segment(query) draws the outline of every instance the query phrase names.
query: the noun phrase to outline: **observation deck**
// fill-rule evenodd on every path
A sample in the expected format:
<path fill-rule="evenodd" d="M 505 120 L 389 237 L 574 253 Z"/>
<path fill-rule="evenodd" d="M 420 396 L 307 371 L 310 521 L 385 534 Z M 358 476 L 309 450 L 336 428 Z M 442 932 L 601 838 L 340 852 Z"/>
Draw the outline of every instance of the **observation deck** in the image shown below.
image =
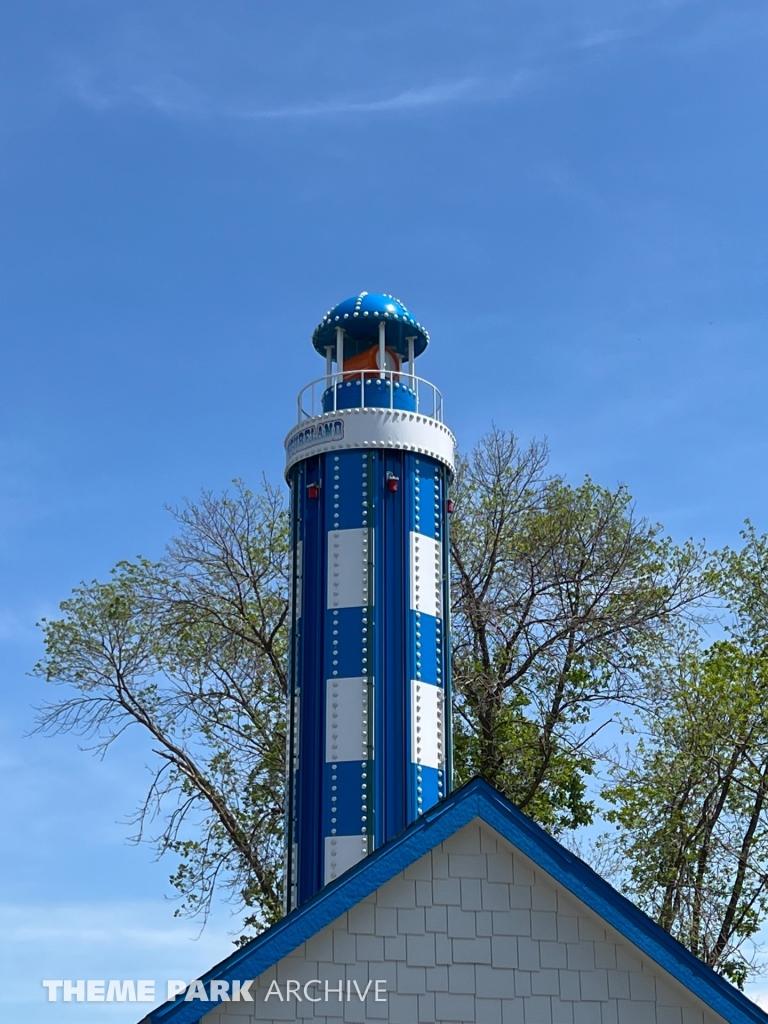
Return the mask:
<path fill-rule="evenodd" d="M 354 448 L 384 448 L 422 453 L 443 462 L 453 473 L 455 439 L 444 423 L 444 405 L 442 393 L 429 381 L 403 371 L 377 370 L 345 371 L 330 373 L 309 383 L 299 393 L 297 401 L 297 423 L 285 439 L 286 457 L 286 475 L 297 461 L 332 450 Z"/>
<path fill-rule="evenodd" d="M 427 380 L 399 371 L 345 371 L 341 373 L 332 373 L 311 382 L 300 391 L 297 399 L 299 424 L 321 414 L 361 408 L 387 408 L 419 413 L 443 423 L 443 397 L 439 390 Z"/>

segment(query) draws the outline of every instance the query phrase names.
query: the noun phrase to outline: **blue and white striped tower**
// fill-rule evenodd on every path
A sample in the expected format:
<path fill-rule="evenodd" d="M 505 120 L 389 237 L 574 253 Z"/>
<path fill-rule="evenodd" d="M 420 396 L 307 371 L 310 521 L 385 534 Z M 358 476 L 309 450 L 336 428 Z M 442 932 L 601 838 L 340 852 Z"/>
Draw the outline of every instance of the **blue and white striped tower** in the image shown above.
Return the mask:
<path fill-rule="evenodd" d="M 454 438 L 443 422 L 441 393 L 415 375 L 415 360 L 428 346 L 428 333 L 395 297 L 363 292 L 331 309 L 313 333 L 314 348 L 326 358 L 326 375 L 299 393 L 298 423 L 286 439 L 286 474 L 292 493 L 292 555 L 291 710 L 287 828 L 287 910 L 291 910 L 398 833 L 451 790 L 449 595 L 448 590 L 448 489 L 453 470 Z"/>

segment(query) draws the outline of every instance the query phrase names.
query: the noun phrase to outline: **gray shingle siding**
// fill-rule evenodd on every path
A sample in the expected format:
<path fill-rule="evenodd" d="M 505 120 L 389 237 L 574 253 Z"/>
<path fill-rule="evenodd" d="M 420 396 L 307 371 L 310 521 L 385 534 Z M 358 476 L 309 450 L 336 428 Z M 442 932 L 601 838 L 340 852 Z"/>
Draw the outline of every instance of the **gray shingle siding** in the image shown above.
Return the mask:
<path fill-rule="evenodd" d="M 205 1024 L 249 1024 L 278 1021 L 349 1022 L 384 1021 L 394 1024 L 611 1024 L 723 1024 L 724 1020 L 618 933 L 492 829 L 476 820 L 463 828 L 265 972 L 252 985 L 253 1002 L 223 1002 L 204 1017 Z M 363 1003 L 356 994 L 376 979 L 386 984 L 386 1001 L 376 1001 L 371 990 Z M 308 990 L 321 996 L 320 1003 L 303 998 L 305 984 L 316 979 L 321 983 Z M 300 999 L 285 1000 L 287 981 L 298 982 Z M 284 1001 L 273 995 L 265 999 L 276 981 Z M 331 992 L 327 1002 L 323 996 L 326 981 Z M 342 984 L 342 1002 L 334 990 Z"/>

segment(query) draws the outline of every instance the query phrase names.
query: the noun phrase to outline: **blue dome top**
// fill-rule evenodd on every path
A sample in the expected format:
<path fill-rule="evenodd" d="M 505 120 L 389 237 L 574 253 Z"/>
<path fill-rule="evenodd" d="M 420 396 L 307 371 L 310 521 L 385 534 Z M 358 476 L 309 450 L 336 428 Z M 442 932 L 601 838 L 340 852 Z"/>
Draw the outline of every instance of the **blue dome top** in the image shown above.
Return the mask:
<path fill-rule="evenodd" d="M 383 321 L 386 325 L 386 346 L 404 358 L 408 355 L 408 337 L 414 337 L 414 356 L 419 356 L 426 348 L 429 342 L 428 332 L 417 321 L 400 300 L 390 295 L 377 293 L 361 292 L 358 296 L 348 298 L 329 310 L 312 334 L 312 342 L 318 352 L 325 355 L 327 346 L 336 346 L 336 327 L 343 327 L 345 332 L 344 345 L 345 355 L 352 356 L 368 349 L 379 341 L 379 324 Z"/>

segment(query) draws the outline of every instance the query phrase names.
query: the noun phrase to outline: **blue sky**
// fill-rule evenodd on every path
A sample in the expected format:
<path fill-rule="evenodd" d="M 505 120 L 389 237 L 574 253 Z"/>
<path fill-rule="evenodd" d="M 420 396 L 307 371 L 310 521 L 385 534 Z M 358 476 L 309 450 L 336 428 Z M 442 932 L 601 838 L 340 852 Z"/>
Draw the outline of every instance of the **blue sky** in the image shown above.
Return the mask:
<path fill-rule="evenodd" d="M 127 844 L 124 820 L 142 793 L 144 750 L 137 735 L 100 762 L 77 750 L 75 740 L 26 737 L 45 686 L 26 674 L 41 652 L 36 620 L 50 614 L 79 580 L 103 577 L 119 558 L 159 554 L 172 526 L 163 507 L 239 478 L 280 480 L 283 436 L 292 424 L 296 391 L 324 369 L 308 338 L 326 308 L 363 288 L 398 294 L 430 330 L 433 341 L 418 370 L 445 392 L 448 421 L 465 449 L 494 421 L 526 437 L 549 437 L 553 467 L 575 482 L 586 473 L 605 485 L 627 483 L 642 514 L 664 523 L 674 537 L 735 544 L 745 516 L 766 532 L 766 351 L 768 10 L 763 2 L 672 0 L 355 2 L 257 4 L 253 2 L 29 0 L 0 7 L 0 760 L 5 826 L 0 835 L 0 1002 L 18 1023 L 131 1020 L 136 1008 L 45 1004 L 43 977 L 191 977 L 229 950 L 232 922 L 221 908 L 199 941 L 197 926 L 173 920 L 167 878 L 173 866 Z"/>

